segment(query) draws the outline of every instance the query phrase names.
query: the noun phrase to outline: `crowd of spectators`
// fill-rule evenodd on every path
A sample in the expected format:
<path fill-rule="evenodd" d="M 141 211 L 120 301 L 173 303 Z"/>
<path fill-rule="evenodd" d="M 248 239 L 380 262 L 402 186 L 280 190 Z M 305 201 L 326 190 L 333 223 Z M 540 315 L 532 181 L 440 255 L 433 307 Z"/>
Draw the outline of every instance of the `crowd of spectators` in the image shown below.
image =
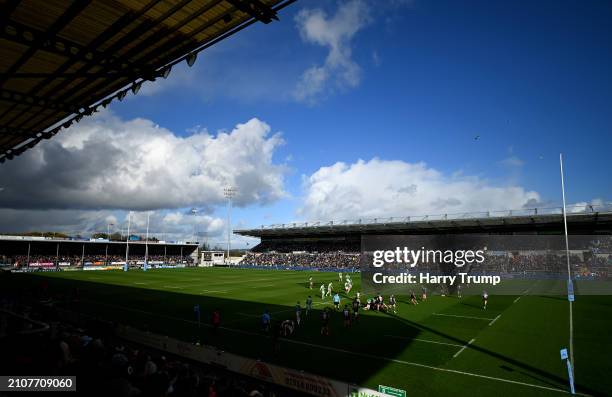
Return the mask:
<path fill-rule="evenodd" d="M 537 251 L 531 251 L 527 252 L 503 252 L 492 254 L 487 254 L 485 262 L 479 265 L 477 264 L 471 266 L 470 271 L 474 273 L 491 273 L 525 275 L 548 275 L 552 276 L 559 275 L 567 276 L 567 259 L 565 253 L 559 252 Z M 608 270 L 612 269 L 612 255 L 608 255 L 604 254 L 594 255 L 591 252 L 585 251 L 580 254 L 574 253 L 570 254 L 570 266 L 574 274 L 597 276 L 601 276 L 605 277 L 612 273 Z"/>
<path fill-rule="evenodd" d="M 546 251 L 510 252 L 486 253 L 484 263 L 474 263 L 451 270 L 479 274 L 485 274 L 544 275 L 554 276 L 567 274 L 567 265 L 566 258 L 564 253 Z M 265 267 L 286 269 L 291 268 L 302 268 L 327 270 L 336 269 L 357 269 L 360 265 L 361 253 L 338 251 L 336 252 L 294 252 L 290 253 L 278 252 L 249 252 L 239 264 L 243 266 Z M 581 254 L 574 253 L 570 255 L 570 264 L 572 271 L 578 274 L 606 277 L 608 274 L 612 274 L 612 254 L 592 254 L 589 250 Z M 419 271 L 444 271 L 438 264 L 426 263 L 418 263 Z M 398 264 L 398 270 L 403 267 Z"/>
<path fill-rule="evenodd" d="M 0 373 L 16 375 L 65 375 L 76 376 L 77 395 L 89 396 L 138 397 L 207 397 L 228 396 L 275 397 L 299 395 L 302 394 L 202 363 L 193 362 L 120 339 L 113 332 L 116 325 L 106 322 L 89 320 L 86 325 L 67 323 L 59 320 L 52 303 L 40 304 L 45 293 L 38 291 L 25 298 L 7 295 L 4 291 L 0 291 L 0 347 L 2 354 Z M 39 332 L 33 332 L 32 319 L 38 324 L 51 324 L 46 328 L 40 328 Z"/>
<path fill-rule="evenodd" d="M 355 253 L 334 252 L 318 253 L 255 253 L 249 252 L 243 259 L 240 264 L 243 265 L 249 265 L 261 267 L 266 267 L 283 268 L 294 267 L 324 269 L 354 269 L 359 267 L 359 259 L 360 255 Z"/>
<path fill-rule="evenodd" d="M 11 265 L 17 267 L 26 267 L 33 264 L 51 264 L 54 266 L 78 266 L 95 264 L 96 265 L 110 265 L 114 263 L 125 263 L 125 255 L 84 255 L 86 256 L 74 255 L 68 256 L 62 255 L 58 256 L 52 255 L 16 255 L 14 256 L 0 256 L 0 263 L 6 265 Z M 146 258 L 148 262 L 158 262 L 171 265 L 176 264 L 182 264 L 191 265 L 195 262 L 191 256 L 171 255 L 150 255 Z M 127 261 L 131 264 L 136 264 L 145 260 L 145 255 L 130 255 Z"/>
<path fill-rule="evenodd" d="M 353 240 L 341 239 L 317 240 L 310 241 L 304 240 L 288 240 L 280 239 L 278 240 L 264 240 L 252 249 L 251 252 L 262 253 L 272 252 L 281 253 L 308 252 L 311 253 L 334 253 L 338 252 L 351 253 L 359 253 L 361 248 L 361 243 L 360 239 Z"/>
<path fill-rule="evenodd" d="M 600 238 L 594 239 L 590 245 L 591 249 L 594 253 L 605 253 L 612 254 L 612 237 L 606 236 L 601 236 Z"/>

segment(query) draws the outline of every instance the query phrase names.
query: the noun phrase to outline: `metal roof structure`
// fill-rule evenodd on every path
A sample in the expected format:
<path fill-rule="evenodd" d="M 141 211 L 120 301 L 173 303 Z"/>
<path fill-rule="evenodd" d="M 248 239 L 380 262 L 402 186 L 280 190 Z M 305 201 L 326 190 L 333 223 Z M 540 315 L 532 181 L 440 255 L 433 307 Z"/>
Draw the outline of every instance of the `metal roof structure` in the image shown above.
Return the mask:
<path fill-rule="evenodd" d="M 336 235 L 387 234 L 431 234 L 454 233 L 541 233 L 563 232 L 563 213 L 561 207 L 498 211 L 397 217 L 302 223 L 293 223 L 265 226 L 259 228 L 235 230 L 235 234 L 263 238 L 328 237 Z M 580 204 L 567 207 L 568 232 L 575 234 L 612 234 L 612 202 L 599 205 L 588 205 Z"/>
<path fill-rule="evenodd" d="M 190 66 L 195 62 L 197 53 L 256 22 L 268 23 L 278 19 L 277 12 L 296 0 L 23 0 L 0 0 L 0 164 L 11 159 L 45 139 L 49 139 L 65 128 L 111 103 L 115 99 L 122 100 L 131 90 L 135 95 L 143 82 L 168 77 L 172 65 L 185 60 Z"/>
<path fill-rule="evenodd" d="M 126 245 L 126 241 L 121 241 L 102 239 L 86 239 L 47 237 L 25 236 L 0 235 L 0 244 L 27 243 L 39 243 L 43 244 L 47 243 L 76 244 L 81 244 L 104 245 L 108 244 L 119 245 Z M 143 245 L 147 244 L 153 246 L 158 245 L 189 246 L 196 247 L 200 244 L 196 242 L 178 241 L 166 241 L 150 240 L 147 242 L 143 240 L 130 240 L 128 245 Z"/>

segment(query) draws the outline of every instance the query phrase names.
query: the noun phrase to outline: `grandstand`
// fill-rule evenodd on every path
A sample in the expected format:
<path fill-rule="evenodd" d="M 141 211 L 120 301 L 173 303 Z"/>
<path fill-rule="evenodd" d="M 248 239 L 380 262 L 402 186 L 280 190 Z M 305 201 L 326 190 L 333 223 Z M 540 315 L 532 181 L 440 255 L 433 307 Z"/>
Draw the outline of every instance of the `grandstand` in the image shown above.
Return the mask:
<path fill-rule="evenodd" d="M 416 236 L 461 234 L 466 235 L 510 236 L 538 235 L 542 236 L 563 234 L 563 217 L 561 207 L 501 211 L 385 218 L 284 224 L 265 226 L 259 228 L 235 230 L 235 234 L 260 238 L 261 242 L 243 259 L 242 264 L 246 265 L 286 267 L 315 267 L 321 269 L 354 269 L 359 267 L 358 254 L 362 251 L 364 238 L 376 236 Z M 612 235 L 612 203 L 595 206 L 574 205 L 568 207 L 567 221 L 569 235 Z"/>
<path fill-rule="evenodd" d="M 158 267 L 181 267 L 190 266 L 197 263 L 197 242 L 182 242 L 151 240 L 147 242 L 138 240 L 124 241 L 113 241 L 106 239 L 63 238 L 51 237 L 12 236 L 0 236 L 0 265 L 25 271 L 30 270 L 56 270 L 61 269 L 106 270 L 122 268 L 125 264 L 127 251 L 129 267 L 143 267 L 146 253 L 148 265 L 153 268 Z"/>

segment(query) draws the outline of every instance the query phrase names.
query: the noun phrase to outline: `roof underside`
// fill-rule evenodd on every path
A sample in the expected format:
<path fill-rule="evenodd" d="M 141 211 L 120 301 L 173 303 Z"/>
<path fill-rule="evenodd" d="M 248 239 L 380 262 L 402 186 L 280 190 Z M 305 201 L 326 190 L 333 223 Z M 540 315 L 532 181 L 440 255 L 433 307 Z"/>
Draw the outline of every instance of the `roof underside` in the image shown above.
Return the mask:
<path fill-rule="evenodd" d="M 296 0 L 44 0 L 0 0 L 0 163 L 11 159 L 44 139 L 48 139 L 69 125 L 94 112 L 100 106 L 106 106 L 115 98 L 121 100 L 131 88 L 135 94 L 141 82 L 167 76 L 172 65 L 185 59 L 193 61 L 196 53 L 257 21 L 267 23 L 277 19 L 276 12 Z"/>
<path fill-rule="evenodd" d="M 544 215 L 488 217 L 465 219 L 453 219 L 405 221 L 356 224 L 330 224 L 310 226 L 288 224 L 283 227 L 269 227 L 253 229 L 235 230 L 235 234 L 263 238 L 276 238 L 340 236 L 370 234 L 425 234 L 480 233 L 563 233 L 563 216 L 559 214 L 547 214 Z M 584 213 L 567 214 L 568 231 L 573 234 L 612 234 L 612 212 L 592 212 Z"/>

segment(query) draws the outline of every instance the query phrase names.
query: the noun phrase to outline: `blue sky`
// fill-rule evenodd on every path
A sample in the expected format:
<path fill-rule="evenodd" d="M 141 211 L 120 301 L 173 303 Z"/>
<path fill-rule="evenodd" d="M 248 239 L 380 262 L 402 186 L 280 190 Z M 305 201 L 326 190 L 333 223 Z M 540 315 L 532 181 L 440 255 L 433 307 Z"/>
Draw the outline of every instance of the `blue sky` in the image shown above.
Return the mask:
<path fill-rule="evenodd" d="M 238 227 L 310 219 L 325 215 L 360 216 L 357 212 L 377 215 L 377 211 L 356 204 L 344 213 L 342 196 L 356 190 L 349 178 L 368 184 L 364 192 L 377 196 L 376 173 L 350 168 L 362 160 L 366 167 L 388 175 L 394 161 L 400 161 L 399 178 L 414 175 L 401 166 L 420 164 L 424 171 L 436 173 L 434 186 L 473 183 L 458 190 L 475 189 L 474 195 L 486 195 L 489 187 L 503 189 L 520 186 L 517 201 L 481 203 L 466 197 L 453 198 L 454 187 L 439 197 L 441 201 L 460 204 L 405 207 L 385 203 L 379 208 L 390 216 L 407 214 L 392 211 L 436 212 L 470 209 L 484 204 L 498 210 L 530 198 L 541 205 L 560 202 L 558 154 L 564 152 L 568 203 L 612 199 L 610 152 L 612 139 L 612 3 L 603 1 L 532 1 L 510 2 L 468 1 L 307 1 L 299 1 L 280 13 L 280 22 L 257 24 L 201 53 L 194 68 L 178 65 L 167 80 L 144 88 L 140 94 L 111 106 L 112 114 L 123 121 L 144 118 L 184 138 L 204 129 L 214 136 L 219 131 L 231 131 L 235 125 L 255 118 L 268 124 L 272 134 L 279 132 L 283 142 L 273 148 L 271 162 L 282 169 L 282 195 L 270 200 L 245 200 L 234 213 Z M 300 94 L 300 84 L 312 87 L 315 81 L 304 76 L 310 70 L 326 75 L 313 92 Z M 212 199 L 206 211 L 213 217 L 225 217 L 222 201 Z M 320 173 L 322 169 L 340 162 L 345 165 L 333 178 Z M 332 197 L 339 202 L 322 211 L 321 190 L 325 202 Z M 414 182 L 414 201 L 426 188 Z M 330 191 L 324 186 L 342 181 Z M 397 181 L 398 191 L 403 189 L 402 181 Z"/>
<path fill-rule="evenodd" d="M 281 131 L 286 144 L 275 154 L 280 162 L 291 156 L 285 188 L 297 199 L 301 194 L 301 176 L 338 161 L 350 162 L 374 157 L 411 162 L 423 161 L 443 172 L 460 171 L 503 183 L 511 175 L 499 162 L 513 155 L 524 163 L 515 180 L 525 187 L 540 192 L 546 200 L 559 201 L 558 153 L 565 153 L 569 201 L 576 202 L 612 196 L 609 154 L 612 140 L 612 6 L 607 2 L 492 2 L 416 1 L 405 6 L 389 6 L 378 12 L 374 3 L 368 3 L 372 20 L 351 39 L 354 60 L 364 73 L 358 87 L 337 91 L 311 104 L 297 102 L 288 94 L 304 69 L 326 57 L 326 48 L 303 42 L 293 18 L 302 8 L 321 8 L 333 16 L 340 3 L 325 1 L 300 2 L 282 12 L 280 24 L 258 25 L 202 54 L 196 68 L 185 73 L 199 73 L 211 64 L 217 73 L 244 77 L 245 87 L 217 88 L 208 94 L 206 83 L 195 87 L 202 95 L 185 95 L 179 90 L 139 97 L 112 107 L 122 118 L 147 117 L 180 134 L 195 125 L 205 126 L 212 131 L 231 128 L 235 123 L 255 117 L 265 120 L 276 131 Z M 285 200 L 270 207 L 242 210 L 239 215 L 252 224 L 292 220 L 296 200 Z"/>

